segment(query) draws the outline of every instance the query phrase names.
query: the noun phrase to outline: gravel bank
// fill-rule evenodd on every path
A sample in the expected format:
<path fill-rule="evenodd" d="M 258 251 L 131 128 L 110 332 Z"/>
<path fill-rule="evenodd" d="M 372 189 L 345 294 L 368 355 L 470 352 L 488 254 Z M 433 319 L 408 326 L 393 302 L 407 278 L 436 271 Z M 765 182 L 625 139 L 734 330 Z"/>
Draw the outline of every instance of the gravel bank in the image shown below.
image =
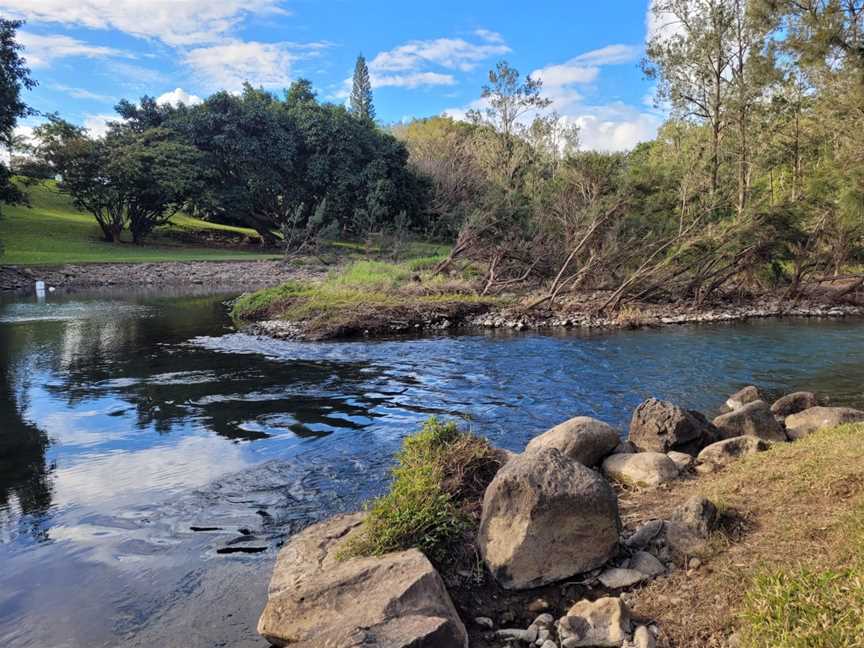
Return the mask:
<path fill-rule="evenodd" d="M 75 288 L 109 286 L 158 286 L 203 285 L 257 288 L 275 285 L 294 279 L 307 279 L 321 276 L 325 271 L 325 267 L 291 265 L 279 260 L 264 260 L 260 261 L 209 261 L 142 263 L 101 263 L 43 267 L 35 266 L 0 266 L 0 291 L 30 290 L 37 280 L 42 280 L 49 286 L 60 288 Z"/>

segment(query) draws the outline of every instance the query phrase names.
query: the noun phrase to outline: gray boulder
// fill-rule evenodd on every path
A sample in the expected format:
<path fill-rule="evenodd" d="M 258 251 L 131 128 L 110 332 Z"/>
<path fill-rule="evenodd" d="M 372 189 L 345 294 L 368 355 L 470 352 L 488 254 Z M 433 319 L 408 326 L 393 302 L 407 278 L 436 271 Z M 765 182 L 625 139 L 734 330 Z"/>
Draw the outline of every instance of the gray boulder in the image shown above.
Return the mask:
<path fill-rule="evenodd" d="M 797 440 L 819 430 L 838 426 L 844 424 L 864 421 L 864 412 L 856 409 L 845 407 L 827 407 L 817 406 L 789 416 L 785 420 L 787 432 L 790 439 Z"/>
<path fill-rule="evenodd" d="M 744 456 L 767 450 L 770 446 L 768 442 L 753 436 L 740 436 L 715 443 L 708 446 L 701 451 L 697 458 L 697 472 L 712 472 Z"/>
<path fill-rule="evenodd" d="M 819 405 L 815 396 L 812 392 L 801 391 L 788 394 L 780 398 L 772 404 L 771 409 L 772 413 L 778 417 L 784 418 L 791 415 Z"/>
<path fill-rule="evenodd" d="M 682 524 L 692 530 L 701 537 L 706 537 L 717 528 L 719 517 L 718 509 L 710 500 L 701 496 L 693 496 L 673 511 L 671 520 Z"/>
<path fill-rule="evenodd" d="M 608 482 L 594 471 L 565 457 L 557 449 L 541 449 L 515 457 L 499 470 L 485 492 L 478 541 L 484 559 L 498 582 L 506 589 L 528 589 L 556 581 L 597 568 L 616 554 L 620 525 L 617 497 Z"/>
<path fill-rule="evenodd" d="M 273 645 L 306 648 L 321 646 L 386 646 L 390 648 L 406 648 L 420 646 L 468 646 L 467 634 L 438 573 L 420 551 L 409 550 L 368 558 L 337 559 L 339 545 L 362 524 L 363 514 L 336 517 L 312 526 L 292 537 L 279 553 L 270 584 L 267 603 L 258 623 L 258 632 Z"/>
<path fill-rule="evenodd" d="M 674 461 L 665 454 L 656 452 L 643 452 L 631 454 L 613 454 L 605 459 L 602 466 L 604 473 L 612 479 L 627 485 L 646 487 L 652 487 L 676 479 L 679 471 Z"/>
<path fill-rule="evenodd" d="M 619 598 L 605 597 L 594 601 L 582 600 L 573 605 L 564 617 L 560 618 L 557 625 L 562 648 L 574 648 L 586 646 L 601 647 L 621 646 L 628 636 L 630 629 L 630 617 L 628 608 Z"/>
<path fill-rule="evenodd" d="M 727 439 L 745 435 L 752 436 L 773 442 L 779 442 L 787 440 L 783 427 L 776 419 L 767 404 L 760 399 L 743 405 L 729 413 L 716 417 L 713 421 L 714 426 L 719 430 L 722 438 Z"/>
<path fill-rule="evenodd" d="M 650 398 L 637 407 L 631 420 L 628 439 L 642 449 L 664 453 L 674 450 L 694 455 L 705 446 L 718 440 L 719 434 L 712 424 L 699 412 L 684 409 L 666 401 Z"/>
<path fill-rule="evenodd" d="M 621 441 L 621 434 L 609 425 L 591 417 L 579 416 L 568 420 L 533 438 L 526 447 L 526 452 L 530 452 L 545 448 L 555 448 L 568 458 L 590 467 L 598 465 L 605 457 L 614 451 Z"/>
<path fill-rule="evenodd" d="M 735 410 L 755 401 L 762 400 L 762 397 L 757 387 L 751 385 L 741 389 L 726 400 L 726 406 L 731 410 Z"/>

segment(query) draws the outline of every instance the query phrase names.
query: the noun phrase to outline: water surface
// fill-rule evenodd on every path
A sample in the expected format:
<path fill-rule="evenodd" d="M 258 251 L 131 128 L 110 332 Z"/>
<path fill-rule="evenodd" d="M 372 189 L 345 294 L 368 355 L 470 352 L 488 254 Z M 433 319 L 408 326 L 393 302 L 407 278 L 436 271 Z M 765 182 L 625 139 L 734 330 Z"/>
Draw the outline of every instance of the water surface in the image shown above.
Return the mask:
<path fill-rule="evenodd" d="M 519 452 L 530 437 L 572 415 L 592 415 L 624 428 L 634 406 L 652 394 L 711 413 L 733 391 L 747 383 L 759 384 L 770 396 L 805 387 L 829 394 L 836 403 L 864 406 L 864 327 L 860 320 L 774 320 L 598 334 L 487 334 L 333 343 L 296 343 L 259 339 L 234 331 L 223 304 L 229 294 L 137 293 L 126 291 L 49 295 L 44 303 L 28 296 L 0 301 L 0 646 L 263 646 L 254 631 L 276 549 L 286 535 L 332 512 L 352 510 L 384 487 L 387 469 L 401 439 L 431 414 L 457 417 L 499 445 Z"/>

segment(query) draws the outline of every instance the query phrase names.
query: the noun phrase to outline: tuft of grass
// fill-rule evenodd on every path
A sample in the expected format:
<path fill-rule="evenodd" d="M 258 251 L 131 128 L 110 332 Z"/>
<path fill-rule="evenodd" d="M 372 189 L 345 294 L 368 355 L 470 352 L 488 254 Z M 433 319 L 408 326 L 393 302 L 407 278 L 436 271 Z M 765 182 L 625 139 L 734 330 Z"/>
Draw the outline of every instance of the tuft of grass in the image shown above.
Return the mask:
<path fill-rule="evenodd" d="M 473 528 L 477 521 L 477 506 L 486 487 L 500 466 L 499 455 L 487 440 L 460 430 L 455 422 L 443 422 L 431 416 L 420 432 L 405 439 L 401 450 L 396 457 L 397 464 L 392 472 L 393 480 L 388 493 L 370 503 L 367 517 L 358 533 L 350 538 L 340 552 L 340 557 L 369 556 L 413 548 L 421 549 L 433 562 L 442 562 L 465 532 Z"/>
<path fill-rule="evenodd" d="M 384 290 L 394 288 L 411 277 L 411 273 L 408 267 L 404 265 L 377 261 L 355 261 L 342 271 L 335 274 L 329 279 L 328 283 L 333 286 Z"/>

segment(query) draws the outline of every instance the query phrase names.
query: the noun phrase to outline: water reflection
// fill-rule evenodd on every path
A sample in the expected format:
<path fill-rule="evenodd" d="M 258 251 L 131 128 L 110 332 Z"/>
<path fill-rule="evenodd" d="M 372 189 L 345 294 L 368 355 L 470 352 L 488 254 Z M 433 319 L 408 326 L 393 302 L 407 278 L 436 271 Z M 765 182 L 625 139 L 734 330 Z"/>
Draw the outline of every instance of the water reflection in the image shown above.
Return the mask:
<path fill-rule="evenodd" d="M 518 335 L 495 333 L 467 336 L 312 344 L 257 339 L 233 330 L 219 295 L 49 295 L 43 305 L 28 299 L 0 303 L 0 646 L 174 645 L 181 635 L 188 646 L 258 646 L 254 620 L 266 592 L 267 570 L 282 537 L 334 511 L 352 510 L 383 487 L 392 456 L 402 438 L 430 414 L 460 417 L 497 444 L 519 452 L 530 437 L 571 415 L 594 415 L 625 429 L 629 413 L 641 399 L 654 394 L 709 412 L 740 385 L 755 381 L 771 395 L 807 387 L 835 395 L 836 402 L 864 405 L 864 329 L 858 321 L 828 322 L 789 321 L 600 334 Z M 263 551 L 253 555 L 225 553 L 239 546 Z"/>

